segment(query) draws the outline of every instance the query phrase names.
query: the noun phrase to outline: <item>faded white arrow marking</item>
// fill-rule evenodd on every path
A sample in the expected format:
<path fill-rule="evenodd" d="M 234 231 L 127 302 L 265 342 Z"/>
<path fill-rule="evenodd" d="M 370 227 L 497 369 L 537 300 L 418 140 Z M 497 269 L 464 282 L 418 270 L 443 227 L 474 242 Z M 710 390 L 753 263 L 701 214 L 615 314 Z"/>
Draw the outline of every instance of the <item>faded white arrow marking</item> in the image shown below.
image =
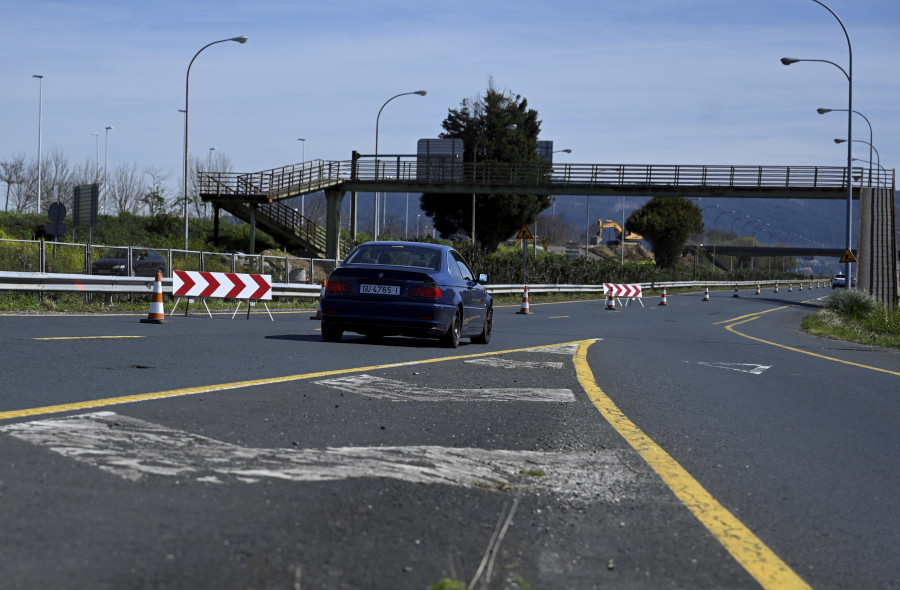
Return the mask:
<path fill-rule="evenodd" d="M 562 345 L 537 348 L 528 350 L 528 352 L 537 353 L 541 353 L 558 354 L 570 356 L 574 356 L 579 343 L 571 343 Z"/>
<path fill-rule="evenodd" d="M 395 401 L 428 401 L 432 402 L 453 401 L 481 401 L 492 402 L 515 401 L 540 402 L 575 402 L 574 393 L 569 389 L 513 388 L 450 389 L 439 389 L 426 387 L 395 380 L 381 378 L 365 374 L 362 374 L 315 382 L 318 384 L 367 397 Z"/>
<path fill-rule="evenodd" d="M 479 358 L 463 361 L 466 363 L 506 369 L 560 369 L 564 366 L 562 362 L 554 361 L 537 362 L 527 361 L 521 361 L 509 359 L 504 359 L 496 357 L 487 357 L 485 358 Z"/>
<path fill-rule="evenodd" d="M 706 362 L 698 362 L 698 364 L 711 367 L 726 369 L 758 375 L 762 373 L 769 368 L 771 368 L 771 365 L 768 366 L 748 363 L 728 363 Z"/>
<path fill-rule="evenodd" d="M 246 448 L 110 412 L 99 412 L 75 416 L 14 424 L 0 428 L 1 432 L 128 480 L 137 481 L 151 477 L 176 477 L 206 483 L 254 483 L 267 478 L 301 482 L 331 481 L 353 478 L 389 478 L 414 483 L 494 488 L 500 482 L 528 491 L 549 491 L 569 496 L 576 501 L 616 501 L 637 495 L 637 473 L 626 465 L 619 451 L 553 452 L 493 450 L 431 446 L 357 447 L 314 449 L 272 449 Z"/>

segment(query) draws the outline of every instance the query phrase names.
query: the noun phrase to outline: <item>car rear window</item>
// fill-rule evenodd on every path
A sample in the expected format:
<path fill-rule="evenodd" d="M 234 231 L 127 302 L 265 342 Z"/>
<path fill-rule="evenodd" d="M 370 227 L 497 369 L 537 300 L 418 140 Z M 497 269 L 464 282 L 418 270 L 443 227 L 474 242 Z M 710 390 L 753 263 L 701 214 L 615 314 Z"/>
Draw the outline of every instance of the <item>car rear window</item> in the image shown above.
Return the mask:
<path fill-rule="evenodd" d="M 413 246 L 362 245 L 353 251 L 344 262 L 344 265 L 373 265 L 396 266 L 421 269 L 440 270 L 441 251 L 435 249 Z"/>

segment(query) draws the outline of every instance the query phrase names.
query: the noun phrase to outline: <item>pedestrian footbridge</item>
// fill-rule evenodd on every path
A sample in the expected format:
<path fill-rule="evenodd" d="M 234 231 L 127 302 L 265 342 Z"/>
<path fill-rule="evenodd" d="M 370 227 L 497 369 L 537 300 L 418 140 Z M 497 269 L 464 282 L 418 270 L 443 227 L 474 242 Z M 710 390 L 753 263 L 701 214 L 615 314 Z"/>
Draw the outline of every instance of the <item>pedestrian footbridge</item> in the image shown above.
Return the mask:
<path fill-rule="evenodd" d="M 836 199 L 846 199 L 847 193 L 847 168 L 814 166 L 647 165 L 625 164 L 532 164 L 468 163 L 437 161 L 406 155 L 365 156 L 355 153 L 350 161 L 317 160 L 251 173 L 200 172 L 200 198 L 246 221 L 257 224 L 290 246 L 330 258 L 339 258 L 340 205 L 345 193 L 363 192 L 577 195 L 612 196 L 661 196 Z M 324 190 L 329 203 L 325 228 L 304 217 L 280 201 Z M 853 181 L 855 199 L 864 180 L 863 168 L 853 168 Z"/>

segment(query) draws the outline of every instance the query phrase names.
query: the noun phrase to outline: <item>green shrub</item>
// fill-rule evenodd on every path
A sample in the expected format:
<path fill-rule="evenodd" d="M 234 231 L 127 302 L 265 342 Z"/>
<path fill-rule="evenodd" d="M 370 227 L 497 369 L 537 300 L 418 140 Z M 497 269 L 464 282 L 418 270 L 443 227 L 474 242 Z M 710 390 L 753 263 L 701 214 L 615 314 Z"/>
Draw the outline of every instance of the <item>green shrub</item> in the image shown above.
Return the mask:
<path fill-rule="evenodd" d="M 855 289 L 844 289 L 834 293 L 826 302 L 825 308 L 845 317 L 857 320 L 862 320 L 872 315 L 881 308 L 879 301 L 863 291 Z"/>

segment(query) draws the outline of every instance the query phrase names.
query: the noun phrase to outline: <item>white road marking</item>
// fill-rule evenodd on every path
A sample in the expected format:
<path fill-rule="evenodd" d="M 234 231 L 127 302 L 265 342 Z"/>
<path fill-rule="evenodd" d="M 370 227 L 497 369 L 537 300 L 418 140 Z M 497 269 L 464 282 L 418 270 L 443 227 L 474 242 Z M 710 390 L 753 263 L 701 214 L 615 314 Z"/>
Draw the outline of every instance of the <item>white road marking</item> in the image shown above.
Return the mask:
<path fill-rule="evenodd" d="M 543 362 L 521 361 L 494 357 L 484 357 L 463 361 L 468 364 L 473 364 L 506 369 L 560 369 L 564 366 L 562 362 L 547 361 Z"/>
<path fill-rule="evenodd" d="M 455 401 L 481 401 L 492 402 L 515 401 L 540 402 L 575 402 L 574 393 L 569 389 L 516 388 L 448 389 L 439 389 L 419 386 L 401 381 L 386 379 L 365 374 L 361 374 L 314 382 L 318 384 L 367 397 L 395 401 L 419 401 L 432 402 Z"/>
<path fill-rule="evenodd" d="M 726 369 L 758 375 L 763 373 L 767 369 L 771 368 L 771 364 L 770 366 L 747 363 L 732 363 L 710 362 L 698 362 L 698 364 L 715 368 L 719 368 Z"/>
<path fill-rule="evenodd" d="M 503 489 L 508 484 L 525 491 L 541 493 L 548 491 L 565 496 L 576 502 L 613 502 L 638 496 L 638 474 L 624 463 L 625 451 L 555 452 L 492 450 L 432 446 L 354 447 L 315 449 L 287 449 L 247 448 L 110 412 L 98 412 L 61 418 L 32 421 L 0 427 L 1 432 L 128 480 L 138 481 L 153 477 L 177 477 L 207 484 L 254 483 L 268 478 L 298 482 L 332 481 L 353 478 L 387 478 L 422 484 L 439 484 Z"/>
<path fill-rule="evenodd" d="M 538 353 L 561 354 L 561 355 L 574 356 L 579 343 L 572 343 L 555 346 L 542 347 L 528 350 L 528 352 Z"/>

